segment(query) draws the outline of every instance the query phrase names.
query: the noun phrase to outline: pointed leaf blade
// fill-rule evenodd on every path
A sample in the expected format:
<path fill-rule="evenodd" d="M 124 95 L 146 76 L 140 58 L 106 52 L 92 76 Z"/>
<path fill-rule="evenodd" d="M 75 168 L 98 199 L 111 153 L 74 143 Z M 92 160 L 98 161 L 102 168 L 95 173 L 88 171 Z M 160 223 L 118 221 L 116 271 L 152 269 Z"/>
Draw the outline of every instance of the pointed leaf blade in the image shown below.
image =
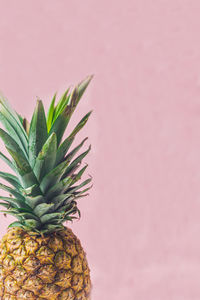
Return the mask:
<path fill-rule="evenodd" d="M 15 129 L 23 141 L 25 146 L 27 146 L 28 140 L 27 134 L 26 133 L 21 122 L 21 118 L 19 116 L 12 108 L 6 99 L 1 95 L 0 96 L 0 110 L 2 113 L 12 125 Z"/>
<path fill-rule="evenodd" d="M 10 153 L 14 160 L 16 165 L 17 170 L 20 176 L 22 186 L 25 188 L 26 188 L 38 183 L 34 173 L 33 173 L 32 169 L 29 164 L 28 161 L 17 152 L 10 150 L 12 149 L 7 148 L 8 152 Z"/>
<path fill-rule="evenodd" d="M 21 185 L 17 177 L 9 173 L 3 172 L 0 171 L 0 177 L 4 179 L 12 185 L 17 189 L 19 190 L 21 187 Z"/>
<path fill-rule="evenodd" d="M 95 75 L 92 75 L 88 76 L 85 80 L 81 81 L 78 85 L 79 99 L 80 101 L 80 99 L 84 93 L 90 82 L 94 76 Z"/>
<path fill-rule="evenodd" d="M 42 180 L 40 187 L 43 193 L 46 193 L 49 187 L 54 185 L 60 180 L 64 173 L 67 167 L 67 165 L 65 161 L 64 162 L 60 164 L 45 176 Z"/>
<path fill-rule="evenodd" d="M 41 151 L 36 159 L 36 162 L 34 168 L 34 172 L 39 181 L 43 178 L 44 174 L 48 174 L 54 167 L 56 159 L 57 143 L 56 133 L 52 133 L 52 135 L 48 138 Z"/>
<path fill-rule="evenodd" d="M 88 138 L 87 137 L 77 146 L 65 157 L 65 160 L 68 164 L 76 154 L 81 148 L 84 144 L 85 142 Z"/>
<path fill-rule="evenodd" d="M 92 112 L 93 111 L 91 111 L 87 113 L 81 120 L 77 125 L 72 132 L 69 137 L 73 136 L 73 137 L 84 127 L 88 120 Z"/>
<path fill-rule="evenodd" d="M 37 216 L 41 218 L 41 216 L 43 216 L 45 214 L 49 213 L 49 211 L 51 211 L 54 206 L 54 204 L 52 203 L 40 203 L 42 204 L 37 205 L 34 210 L 34 212 Z"/>
<path fill-rule="evenodd" d="M 25 200 L 23 196 L 21 195 L 23 194 L 18 193 L 20 192 L 16 190 L 1 183 L 0 184 L 0 189 L 4 190 L 5 191 L 6 191 L 11 194 L 15 197 L 22 200 L 23 201 Z"/>
<path fill-rule="evenodd" d="M 62 219 L 62 217 L 61 213 L 49 213 L 51 214 L 46 214 L 44 215 L 40 218 L 41 222 L 47 224 L 47 223 L 51 223 L 54 219 L 58 219 L 56 218 Z"/>
<path fill-rule="evenodd" d="M 47 115 L 47 128 L 48 132 L 50 131 L 53 121 L 55 109 L 55 103 L 56 97 L 56 93 L 55 93 L 51 102 Z"/>
<path fill-rule="evenodd" d="M 36 158 L 41 150 L 48 137 L 47 133 L 47 129 L 46 118 L 44 109 L 43 104 L 41 100 L 38 100 L 37 103 L 31 122 L 30 126 L 29 137 L 29 160 L 32 168 L 34 166 Z"/>
<path fill-rule="evenodd" d="M 62 96 L 57 105 L 56 105 L 54 117 L 54 122 L 60 113 L 61 113 L 68 103 L 70 98 L 68 97 L 70 96 L 67 96 L 69 91 L 69 87 Z"/>
<path fill-rule="evenodd" d="M 56 159 L 56 165 L 60 163 L 64 158 L 66 154 L 74 140 L 74 137 L 72 136 L 67 138 L 66 138 L 57 150 Z"/>
<path fill-rule="evenodd" d="M 16 172 L 16 169 L 14 165 L 11 160 L 9 160 L 1 151 L 0 154 L 0 158 L 15 172 Z"/>
<path fill-rule="evenodd" d="M 33 209 L 38 205 L 42 203 L 45 203 L 45 200 L 43 196 L 39 195 L 39 196 L 32 197 L 30 196 L 26 196 L 25 201 L 29 206 Z"/>
<path fill-rule="evenodd" d="M 69 188 L 73 180 L 71 177 L 66 177 L 68 178 L 65 178 L 54 185 L 50 188 L 46 195 L 47 202 L 48 201 L 53 201 L 52 199 L 58 195 L 59 195 L 65 192 L 66 189 Z"/>
<path fill-rule="evenodd" d="M 13 127 L 13 124 L 9 122 L 9 120 L 5 117 L 1 111 L 0 112 L 0 121 L 3 125 L 6 130 L 13 139 L 19 146 L 23 152 L 26 157 L 27 157 L 27 140 L 23 139 L 23 136 L 19 134 L 16 127 Z"/>
<path fill-rule="evenodd" d="M 76 169 L 77 164 L 79 167 L 79 165 L 84 157 L 88 154 L 91 149 L 91 144 L 88 149 L 89 150 L 87 150 L 80 155 L 74 160 L 72 162 L 67 168 L 63 176 L 63 177 L 68 176 L 70 176 L 68 175 L 72 173 L 71 172 L 75 167 Z"/>

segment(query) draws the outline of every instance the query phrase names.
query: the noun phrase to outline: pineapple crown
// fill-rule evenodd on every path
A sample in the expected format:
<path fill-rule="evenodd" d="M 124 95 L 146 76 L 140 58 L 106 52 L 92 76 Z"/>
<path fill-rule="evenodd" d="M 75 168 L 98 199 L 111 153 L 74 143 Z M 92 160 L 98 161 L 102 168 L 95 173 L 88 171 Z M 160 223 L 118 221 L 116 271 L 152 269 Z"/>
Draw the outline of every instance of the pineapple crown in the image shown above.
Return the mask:
<path fill-rule="evenodd" d="M 10 173 L 0 172 L 0 177 L 7 181 L 10 185 L 0 184 L 1 189 L 9 192 L 9 197 L 0 196 L 0 204 L 7 209 L 0 212 L 12 215 L 18 220 L 9 225 L 9 227 L 21 227 L 28 231 L 32 231 L 41 234 L 47 233 L 63 229 L 63 222 L 70 221 L 80 216 L 80 212 L 77 206 L 76 200 L 87 195 L 87 191 L 92 187 L 87 185 L 91 182 L 91 177 L 78 184 L 77 183 L 81 178 L 88 165 L 79 168 L 83 159 L 91 149 L 91 145 L 86 151 L 74 158 L 87 139 L 86 138 L 78 145 L 74 149 L 69 150 L 77 134 L 87 122 L 91 112 L 87 113 L 81 120 L 66 139 L 62 140 L 65 130 L 74 111 L 93 76 L 89 76 L 83 81 L 78 84 L 71 93 L 69 89 L 65 92 L 57 104 L 55 106 L 56 94 L 54 96 L 46 116 L 42 101 L 38 99 L 37 104 L 30 123 L 13 110 L 7 101 L 2 97 L 0 99 L 0 120 L 5 130 L 0 127 L 0 137 L 3 141 L 7 150 L 12 158 L 10 159 L 0 152 L 0 158 L 14 171 L 15 175 Z"/>

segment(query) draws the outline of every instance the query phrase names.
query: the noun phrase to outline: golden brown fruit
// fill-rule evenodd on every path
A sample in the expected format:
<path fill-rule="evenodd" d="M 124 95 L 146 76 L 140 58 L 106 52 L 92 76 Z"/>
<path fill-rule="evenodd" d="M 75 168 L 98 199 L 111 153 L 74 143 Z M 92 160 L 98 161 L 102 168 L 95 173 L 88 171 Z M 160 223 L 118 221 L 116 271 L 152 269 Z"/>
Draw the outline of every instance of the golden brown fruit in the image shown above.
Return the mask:
<path fill-rule="evenodd" d="M 69 228 L 43 236 L 45 237 L 38 236 L 33 232 L 27 232 L 20 228 L 16 227 L 8 230 L 7 234 L 2 239 L 0 247 L 0 296 L 3 300 L 8 299 L 19 300 L 23 299 L 64 300 L 86 300 L 90 299 L 91 284 L 90 277 L 90 271 L 87 262 L 85 253 L 78 239 Z"/>

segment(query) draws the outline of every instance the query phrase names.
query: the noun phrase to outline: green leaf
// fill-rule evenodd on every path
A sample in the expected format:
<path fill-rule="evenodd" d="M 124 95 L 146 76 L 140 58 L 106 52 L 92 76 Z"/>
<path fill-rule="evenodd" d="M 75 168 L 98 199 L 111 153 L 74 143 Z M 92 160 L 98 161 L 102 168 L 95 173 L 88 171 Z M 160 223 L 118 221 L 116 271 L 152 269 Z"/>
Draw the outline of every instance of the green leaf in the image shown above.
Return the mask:
<path fill-rule="evenodd" d="M 72 201 L 72 202 L 57 210 L 57 212 L 62 213 L 66 216 L 72 215 L 77 213 L 78 212 L 77 203 L 74 201 Z"/>
<path fill-rule="evenodd" d="M 76 199 L 85 197 L 89 195 L 88 193 L 86 194 L 84 193 L 91 189 L 93 185 L 92 185 L 87 188 L 83 190 L 76 192 L 74 192 L 75 198 Z"/>
<path fill-rule="evenodd" d="M 57 105 L 56 106 L 54 116 L 54 121 L 56 120 L 58 116 L 63 110 L 65 108 L 69 101 L 70 97 L 68 96 L 67 95 L 69 91 L 69 87 L 62 96 Z"/>
<path fill-rule="evenodd" d="M 63 194 L 62 195 L 58 195 L 58 196 L 53 198 L 51 201 L 53 204 L 54 202 L 54 210 L 56 210 L 65 203 L 68 198 L 72 196 L 71 195 Z"/>
<path fill-rule="evenodd" d="M 65 172 L 65 171 L 67 168 L 67 163 L 64 161 L 51 171 L 43 178 L 41 184 L 40 183 L 40 188 L 44 194 L 45 193 L 46 193 L 49 188 L 57 183 L 61 178 Z"/>
<path fill-rule="evenodd" d="M 17 227 L 23 227 L 23 225 L 19 222 L 16 221 L 12 223 L 8 226 L 8 228 Z"/>
<path fill-rule="evenodd" d="M 0 137 L 3 141 L 7 149 L 11 150 L 20 154 L 24 159 L 25 160 L 27 160 L 22 150 L 18 145 L 14 139 L 5 131 L 1 128 L 0 129 Z"/>
<path fill-rule="evenodd" d="M 71 177 L 66 177 L 68 178 L 65 178 L 51 187 L 47 193 L 46 196 L 47 201 L 52 201 L 53 197 L 54 197 L 63 193 L 68 189 L 71 184 L 73 180 Z"/>
<path fill-rule="evenodd" d="M 24 119 L 18 112 L 17 114 L 18 118 L 21 124 L 23 125 L 23 121 Z"/>
<path fill-rule="evenodd" d="M 39 190 L 39 186 L 36 184 L 33 185 L 24 189 L 21 189 L 21 192 L 26 196 L 31 196 L 31 197 L 40 195 L 43 196 L 40 189 Z"/>
<path fill-rule="evenodd" d="M 0 205 L 8 209 L 11 207 L 10 204 L 4 202 L 0 202 Z"/>
<path fill-rule="evenodd" d="M 88 76 L 87 78 L 78 84 L 79 85 L 75 87 L 71 95 L 70 100 L 70 104 L 68 105 L 67 106 L 64 111 L 66 118 L 66 122 L 65 126 L 62 126 L 62 128 L 59 123 L 59 128 L 60 126 L 62 130 L 62 135 L 64 134 L 63 129 L 65 130 L 66 127 L 74 111 L 82 96 L 90 82 L 93 77 L 94 76 Z M 58 142 L 59 140 L 58 144 L 60 143 L 61 139 L 59 136 Z M 56 120 L 55 123 L 56 125 Z"/>
<path fill-rule="evenodd" d="M 77 87 L 75 87 L 72 93 L 70 98 L 70 102 L 68 106 L 67 106 L 65 110 L 69 119 L 70 119 L 70 118 L 72 115 L 80 99 L 79 96 L 79 92 Z"/>
<path fill-rule="evenodd" d="M 26 219 L 31 219 L 35 220 L 39 222 L 39 218 L 34 214 L 29 212 L 24 212 L 20 213 L 17 211 L 18 216 L 23 218 Z"/>
<path fill-rule="evenodd" d="M 87 194 L 84 193 L 92 188 L 92 184 L 91 186 L 82 191 L 76 193 L 76 191 L 74 195 L 75 195 L 75 199 L 77 199 L 89 196 L 89 193 L 85 193 Z"/>
<path fill-rule="evenodd" d="M 92 178 L 88 178 L 90 179 L 87 179 L 80 184 L 80 185 L 72 187 L 66 192 L 71 194 L 72 193 L 73 193 L 82 187 L 86 185 L 91 182 Z"/>
<path fill-rule="evenodd" d="M 79 180 L 80 180 L 83 174 L 88 166 L 86 163 L 86 167 L 85 165 L 78 173 L 73 175 L 72 177 L 73 179 L 72 184 L 73 184 Z"/>
<path fill-rule="evenodd" d="M 91 115 L 92 111 L 91 111 L 85 115 L 74 129 L 70 135 L 70 136 L 65 139 L 65 140 L 60 146 L 57 151 L 57 155 L 56 162 L 57 163 L 61 162 L 69 149 L 77 133 L 81 130 L 88 120 L 90 115 Z"/>
<path fill-rule="evenodd" d="M 33 210 L 29 207 L 28 208 L 24 207 L 16 207 L 18 208 L 14 208 L 18 213 L 20 216 L 22 213 L 33 214 Z"/>
<path fill-rule="evenodd" d="M 57 141 L 56 134 L 55 133 L 51 133 L 53 134 L 48 138 L 41 151 L 38 155 L 34 168 L 34 172 L 38 180 L 41 181 L 41 180 L 45 174 L 48 174 L 53 168 L 55 164 L 56 158 L 57 145 Z"/>
<path fill-rule="evenodd" d="M 25 188 L 38 183 L 35 175 L 27 160 L 17 152 L 14 151 L 8 148 L 7 149 L 9 153 L 10 153 L 14 160 L 16 165 L 16 168 L 20 176 L 22 186 Z"/>
<path fill-rule="evenodd" d="M 58 212 L 61 213 L 66 214 L 64 215 L 68 214 L 68 211 L 70 211 L 72 206 L 74 205 L 72 205 L 75 198 L 76 197 L 72 196 L 74 197 L 70 196 L 63 205 L 58 206 L 56 210 L 54 211 L 58 213 Z"/>
<path fill-rule="evenodd" d="M 16 172 L 16 169 L 13 163 L 1 152 L 0 153 L 0 158 L 15 172 Z"/>
<path fill-rule="evenodd" d="M 93 77 L 93 75 L 91 75 L 89 76 L 78 84 L 78 87 L 79 99 L 80 101 L 80 99 L 84 93 L 89 84 Z"/>
<path fill-rule="evenodd" d="M 47 204 L 48 203 L 44 203 L 37 205 L 34 210 L 34 212 L 37 216 L 41 218 L 41 215 L 42 217 L 45 213 L 46 214 L 51 211 L 54 206 L 54 204 L 53 203 Z"/>
<path fill-rule="evenodd" d="M 50 130 L 49 135 L 51 135 L 54 131 L 57 137 L 57 141 L 58 145 L 59 145 L 62 139 L 64 133 L 69 121 L 69 118 L 66 111 L 65 109 L 57 118 L 53 124 Z"/>
<path fill-rule="evenodd" d="M 59 224 L 61 225 L 55 224 L 46 224 L 42 227 L 41 232 L 42 233 L 46 233 L 55 232 L 55 231 L 63 229 L 63 225 Z"/>
<path fill-rule="evenodd" d="M 71 221 L 72 223 L 73 219 L 79 219 L 77 217 L 67 216 L 63 219 L 63 222 L 67 221 Z"/>
<path fill-rule="evenodd" d="M 22 221 L 23 220 L 21 216 L 19 216 L 17 212 L 12 210 L 5 210 L 7 211 L 3 210 L 0 210 L 1 213 L 7 214 L 11 215 L 15 217 L 20 221 Z"/>
<path fill-rule="evenodd" d="M 57 150 L 56 163 L 56 165 L 60 163 L 64 158 L 64 157 L 69 149 L 74 140 L 74 137 L 72 136 L 67 138 L 64 141 Z"/>
<path fill-rule="evenodd" d="M 1 112 L 10 123 L 12 126 L 16 131 L 26 149 L 27 149 L 28 139 L 27 135 L 25 131 L 21 122 L 21 118 L 19 116 L 12 108 L 9 104 L 7 100 L 2 96 L 0 96 L 0 110 Z"/>
<path fill-rule="evenodd" d="M 33 197 L 27 196 L 25 200 L 26 203 L 33 209 L 37 206 L 42 203 L 45 203 L 45 201 L 44 197 L 40 195 L 40 196 Z"/>
<path fill-rule="evenodd" d="M 87 137 L 77 146 L 65 157 L 65 160 L 68 164 L 80 149 L 88 138 Z"/>
<path fill-rule="evenodd" d="M 7 197 L 1 196 L 0 199 L 8 203 L 14 207 L 17 208 L 22 208 L 26 209 L 26 210 L 31 212 L 32 211 L 31 207 L 28 206 L 25 202 L 25 201 L 20 199 Z"/>
<path fill-rule="evenodd" d="M 60 144 L 62 137 L 65 131 L 66 127 L 68 123 L 66 116 L 66 115 L 65 111 L 61 113 L 56 120 L 52 126 L 50 130 L 49 135 L 51 135 L 54 131 L 57 137 L 57 141 L 58 145 Z"/>
<path fill-rule="evenodd" d="M 28 161 L 27 160 L 23 152 L 13 138 L 9 135 L 2 129 L 0 127 L 0 137 L 3 141 L 5 144 L 6 148 L 11 155 L 15 162 L 17 170 L 21 176 L 22 183 L 25 188 L 26 186 L 37 182 L 37 180 L 34 174 L 33 173 Z"/>
<path fill-rule="evenodd" d="M 66 128 L 68 124 L 72 114 L 77 104 L 78 98 L 78 90 L 76 87 L 73 92 L 70 100 L 70 104 L 66 106 L 64 110 L 60 114 L 55 121 L 52 127 L 51 126 L 50 134 L 53 132 L 55 132 L 57 137 L 57 142 L 59 146 Z"/>
<path fill-rule="evenodd" d="M 92 112 L 93 111 L 91 111 L 87 113 L 81 120 L 77 125 L 72 132 L 69 137 L 73 136 L 74 137 L 84 126 L 87 122 Z"/>
<path fill-rule="evenodd" d="M 17 177 L 9 173 L 3 172 L 0 171 L 0 177 L 4 179 L 12 185 L 17 189 L 19 190 L 21 187 L 21 185 Z"/>
<path fill-rule="evenodd" d="M 30 126 L 29 137 L 29 160 L 32 168 L 34 166 L 36 158 L 41 150 L 48 137 L 47 132 L 47 127 L 45 113 L 42 101 L 38 99 L 37 103 L 31 122 Z"/>
<path fill-rule="evenodd" d="M 84 157 L 88 154 L 91 149 L 91 144 L 88 149 L 89 150 L 87 150 L 80 155 L 74 160 L 72 162 L 67 168 L 63 176 L 64 177 L 69 176 L 74 169 L 76 169 L 77 164 L 79 167 L 79 165 Z"/>
<path fill-rule="evenodd" d="M 19 146 L 23 152 L 26 158 L 27 156 L 27 149 L 28 143 L 27 145 L 27 140 L 23 139 L 23 138 L 22 134 L 21 136 L 19 135 L 17 130 L 16 127 L 13 127 L 12 123 L 10 123 L 8 119 L 4 116 L 2 112 L 0 110 L 0 121 L 9 134 L 15 141 Z"/>
<path fill-rule="evenodd" d="M 68 163 L 70 163 L 70 162 L 72 159 L 80 149 L 88 138 L 86 138 L 76 147 L 65 157 L 64 156 L 64 160 Z"/>
<path fill-rule="evenodd" d="M 42 223 L 46 223 L 44 224 L 50 223 L 55 219 L 59 218 L 62 219 L 62 215 L 59 213 L 50 213 L 52 214 L 47 214 L 43 215 L 40 219 Z"/>
<path fill-rule="evenodd" d="M 1 183 L 0 184 L 0 189 L 4 190 L 11 194 L 18 199 L 20 199 L 24 201 L 26 199 L 21 195 L 23 194 L 21 194 L 17 191 L 16 190 Z"/>
<path fill-rule="evenodd" d="M 39 221 L 32 219 L 27 219 L 23 221 L 25 222 L 24 223 L 26 227 L 30 228 L 36 230 L 34 229 L 40 228 L 41 224 Z"/>
<path fill-rule="evenodd" d="M 50 131 L 52 124 L 53 121 L 55 108 L 54 109 L 56 97 L 56 93 L 55 93 L 50 105 L 47 115 L 47 128 L 48 132 Z"/>

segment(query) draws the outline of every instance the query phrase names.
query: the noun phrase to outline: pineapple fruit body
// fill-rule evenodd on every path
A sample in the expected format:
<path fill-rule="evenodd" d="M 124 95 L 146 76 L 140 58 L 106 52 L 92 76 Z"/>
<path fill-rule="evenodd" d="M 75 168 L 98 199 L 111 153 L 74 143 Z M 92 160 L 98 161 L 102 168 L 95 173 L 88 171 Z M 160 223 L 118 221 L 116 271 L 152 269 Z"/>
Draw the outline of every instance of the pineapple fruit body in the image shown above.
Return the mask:
<path fill-rule="evenodd" d="M 15 227 L 9 230 L 2 240 L 0 248 L 0 295 L 2 300 L 19 300 L 23 299 L 36 300 L 34 299 L 53 300 L 59 299 L 68 300 L 89 300 L 91 287 L 90 276 L 90 271 L 87 262 L 85 253 L 78 239 L 69 228 L 46 235 L 43 237 L 38 235 L 33 232 L 27 232 L 20 228 Z"/>
<path fill-rule="evenodd" d="M 81 217 L 77 200 L 88 195 L 88 190 L 93 186 L 88 186 L 92 179 L 90 175 L 85 181 L 80 180 L 88 166 L 81 167 L 82 161 L 90 151 L 91 147 L 77 156 L 78 152 L 83 146 L 87 138 L 71 149 L 75 137 L 88 121 L 91 112 L 87 113 L 74 128 L 70 134 L 63 141 L 64 133 L 75 109 L 92 78 L 91 75 L 75 87 L 71 93 L 69 88 L 55 105 L 56 93 L 52 99 L 47 115 L 42 101 L 38 99 L 30 124 L 28 120 L 13 110 L 7 100 L 0 95 L 0 121 L 4 128 L 0 128 L 0 137 L 3 141 L 8 152 L 9 158 L 0 151 L 0 158 L 12 169 L 12 173 L 0 172 L 0 177 L 5 180 L 6 184 L 0 183 L 0 189 L 8 192 L 8 196 L 0 196 L 0 204 L 3 208 L 0 212 L 14 216 L 17 220 L 9 225 L 9 230 L 0 243 L 0 299 L 5 300 L 36 299 L 57 300 L 89 300 L 91 287 L 90 274 L 85 254 L 79 241 L 69 228 L 65 227 L 64 223 Z"/>

